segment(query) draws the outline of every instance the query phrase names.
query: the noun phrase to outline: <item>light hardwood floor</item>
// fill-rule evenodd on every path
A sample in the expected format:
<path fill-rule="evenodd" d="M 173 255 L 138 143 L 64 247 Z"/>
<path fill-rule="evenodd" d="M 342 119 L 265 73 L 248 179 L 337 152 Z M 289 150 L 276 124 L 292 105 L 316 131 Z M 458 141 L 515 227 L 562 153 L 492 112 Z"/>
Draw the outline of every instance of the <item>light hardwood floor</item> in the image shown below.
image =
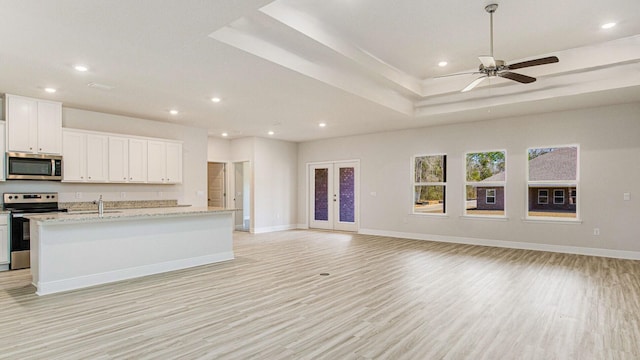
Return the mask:
<path fill-rule="evenodd" d="M 12 359 L 330 359 L 640 359 L 640 262 L 552 253 L 439 243 L 316 231 L 291 231 L 258 235 L 235 233 L 236 259 L 232 261 L 38 298 L 27 270 L 0 273 L 0 359 Z"/>

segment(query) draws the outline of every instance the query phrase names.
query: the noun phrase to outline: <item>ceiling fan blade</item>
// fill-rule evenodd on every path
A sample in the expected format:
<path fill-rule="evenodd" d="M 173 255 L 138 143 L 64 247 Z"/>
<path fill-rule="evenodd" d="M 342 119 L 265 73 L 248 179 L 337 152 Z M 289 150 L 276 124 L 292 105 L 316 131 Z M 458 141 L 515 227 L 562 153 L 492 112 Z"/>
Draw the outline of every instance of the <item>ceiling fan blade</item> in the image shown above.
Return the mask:
<path fill-rule="evenodd" d="M 531 83 L 536 81 L 536 78 L 516 73 L 510 72 L 503 72 L 498 74 L 498 76 L 522 83 Z"/>
<path fill-rule="evenodd" d="M 538 59 L 526 61 L 508 65 L 509 70 L 510 69 L 518 69 L 528 67 L 541 65 L 560 62 L 559 61 L 558 57 L 554 56 L 550 57 L 540 58 Z"/>
<path fill-rule="evenodd" d="M 480 72 L 476 72 L 478 71 L 474 72 L 466 72 L 449 74 L 432 77 L 435 78 L 440 78 L 456 76 L 463 75 L 480 74 Z"/>
<path fill-rule="evenodd" d="M 496 66 L 496 62 L 493 56 L 479 56 L 479 59 L 484 67 L 487 68 L 495 68 Z"/>
<path fill-rule="evenodd" d="M 466 87 L 462 90 L 460 91 L 462 92 L 466 92 L 471 90 L 474 88 L 488 77 L 489 76 L 485 76 L 478 78 L 472 82 Z"/>

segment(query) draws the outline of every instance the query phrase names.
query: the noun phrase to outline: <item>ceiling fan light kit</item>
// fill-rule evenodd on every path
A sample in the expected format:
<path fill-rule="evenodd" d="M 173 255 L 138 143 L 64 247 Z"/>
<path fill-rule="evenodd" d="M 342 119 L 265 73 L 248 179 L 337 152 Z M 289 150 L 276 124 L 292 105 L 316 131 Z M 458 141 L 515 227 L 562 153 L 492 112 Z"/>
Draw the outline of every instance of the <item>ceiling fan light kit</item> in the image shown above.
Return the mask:
<path fill-rule="evenodd" d="M 521 83 L 531 83 L 536 81 L 536 78 L 521 74 L 512 72 L 510 70 L 559 62 L 558 58 L 554 56 L 525 61 L 509 65 L 503 60 L 497 60 L 494 58 L 493 23 L 493 15 L 498 8 L 498 4 L 490 4 L 485 7 L 485 11 L 490 14 L 490 56 L 479 56 L 480 63 L 478 71 L 473 74 L 484 74 L 472 82 L 460 92 L 470 91 L 486 79 L 493 77 L 499 77 L 515 81 Z"/>

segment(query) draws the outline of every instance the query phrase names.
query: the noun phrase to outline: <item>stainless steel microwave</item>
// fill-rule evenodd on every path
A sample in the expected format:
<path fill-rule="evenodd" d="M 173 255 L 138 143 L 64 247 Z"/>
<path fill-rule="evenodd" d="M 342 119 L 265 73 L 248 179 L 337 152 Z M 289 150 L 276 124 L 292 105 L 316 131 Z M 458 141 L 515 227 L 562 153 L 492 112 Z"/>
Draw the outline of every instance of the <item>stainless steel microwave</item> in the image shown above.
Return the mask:
<path fill-rule="evenodd" d="M 6 159 L 6 176 L 7 180 L 50 180 L 57 181 L 62 180 L 62 156 L 53 155 L 22 153 L 8 152 Z"/>

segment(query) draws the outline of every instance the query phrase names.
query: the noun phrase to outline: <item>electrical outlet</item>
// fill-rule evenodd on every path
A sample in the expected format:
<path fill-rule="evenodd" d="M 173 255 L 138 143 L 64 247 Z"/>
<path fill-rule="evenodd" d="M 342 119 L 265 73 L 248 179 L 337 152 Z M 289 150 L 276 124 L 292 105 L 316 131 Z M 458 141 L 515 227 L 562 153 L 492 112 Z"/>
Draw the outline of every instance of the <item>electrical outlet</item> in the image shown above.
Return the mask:
<path fill-rule="evenodd" d="M 82 193 L 80 192 L 76 192 L 75 196 L 76 198 L 77 199 L 83 198 L 82 197 Z"/>
<path fill-rule="evenodd" d="M 126 198 L 126 193 L 125 192 L 121 192 L 120 195 L 121 198 Z"/>
<path fill-rule="evenodd" d="M 594 228 L 593 231 L 593 235 L 595 236 L 599 236 L 600 234 L 600 229 L 598 228 Z"/>
<path fill-rule="evenodd" d="M 163 197 L 163 192 L 161 191 L 158 192 L 158 197 L 161 198 Z"/>
<path fill-rule="evenodd" d="M 626 201 L 630 201 L 630 193 L 628 192 L 624 193 L 623 194 L 623 200 Z"/>

